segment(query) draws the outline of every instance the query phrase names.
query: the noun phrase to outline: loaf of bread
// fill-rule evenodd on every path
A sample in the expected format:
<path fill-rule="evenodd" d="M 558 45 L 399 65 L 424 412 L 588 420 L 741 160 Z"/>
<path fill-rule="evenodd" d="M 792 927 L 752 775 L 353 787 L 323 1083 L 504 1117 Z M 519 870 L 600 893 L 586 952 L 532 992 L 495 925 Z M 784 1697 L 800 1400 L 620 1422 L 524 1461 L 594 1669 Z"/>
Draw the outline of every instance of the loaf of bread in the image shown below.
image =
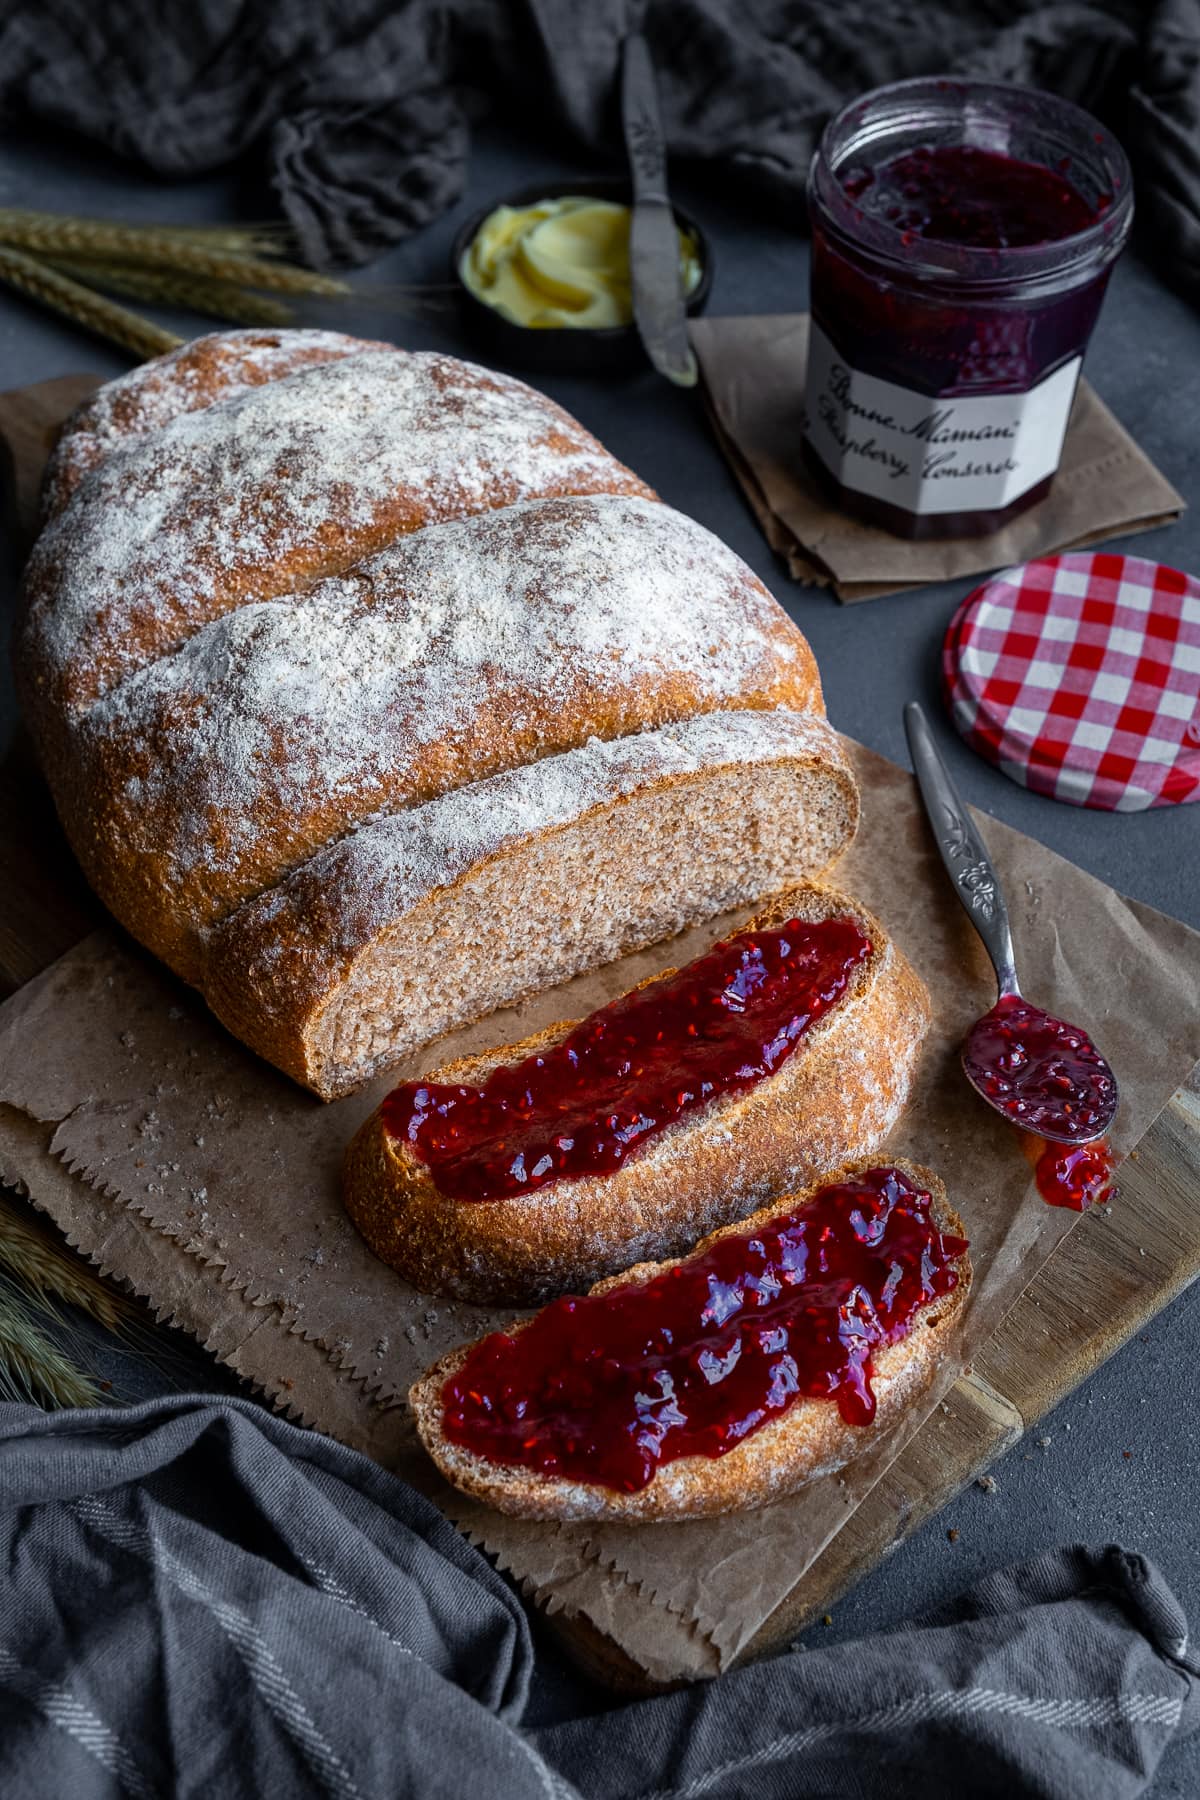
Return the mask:
<path fill-rule="evenodd" d="M 894 1173 L 928 1197 L 924 1213 L 953 1286 L 917 1305 L 905 1333 L 889 1339 L 885 1271 L 880 1270 L 882 1293 L 857 1309 L 870 1351 L 866 1366 L 874 1407 L 870 1423 L 850 1422 L 832 1397 L 811 1397 L 800 1384 L 783 1390 L 796 1396 L 720 1454 L 686 1454 L 660 1464 L 645 1484 L 627 1491 L 603 1481 L 495 1459 L 446 1435 L 446 1389 L 481 1344 L 518 1340 L 542 1314 L 442 1357 L 410 1390 L 409 1399 L 420 1439 L 443 1476 L 461 1491 L 511 1516 L 565 1521 L 664 1522 L 754 1509 L 780 1499 L 819 1475 L 834 1472 L 867 1450 L 921 1401 L 946 1355 L 970 1291 L 971 1267 L 961 1224 L 938 1177 L 927 1169 L 900 1160 L 879 1171 L 861 1164 L 834 1172 L 804 1192 L 780 1197 L 750 1218 L 714 1233 L 679 1263 L 643 1263 L 594 1286 L 597 1297 L 650 1283 L 697 1260 L 725 1239 L 766 1232 L 835 1184 Z M 707 1380 L 723 1380 L 731 1361 L 719 1326 L 737 1314 L 724 1299 L 720 1317 L 707 1320 L 714 1346 L 708 1347 L 702 1330 L 681 1347 L 693 1357 L 711 1359 Z M 582 1435 L 595 1429 L 595 1413 L 572 1392 L 573 1349 L 567 1347 L 551 1410 L 576 1419 Z M 649 1345 L 643 1338 L 617 1347 L 646 1369 L 646 1387 L 652 1401 L 657 1369 L 672 1368 L 670 1340 Z M 539 1422 L 510 1391 L 500 1404 L 521 1407 L 520 1419 L 533 1437 Z M 794 1321 L 799 1361 L 803 1359 L 806 1324 L 802 1313 Z M 788 1345 L 775 1380 L 795 1382 L 787 1367 Z M 580 1322 L 577 1312 L 566 1327 L 577 1347 Z M 651 1405 L 647 1422 L 655 1436 L 662 1428 Z M 829 1327 L 821 1318 L 808 1324 L 809 1332 Z M 818 1293 L 818 1313 L 829 1297 Z"/>
<path fill-rule="evenodd" d="M 825 715 L 809 646 L 754 575 L 705 529 L 667 507 L 555 404 L 518 382 L 442 355 L 406 352 L 323 332 L 228 332 L 197 341 L 101 390 L 68 424 L 47 479 L 47 522 L 27 570 L 14 656 L 23 704 L 69 838 L 95 890 L 132 933 L 202 991 L 222 1019 L 250 1045 L 326 1098 L 350 1090 L 432 1037 L 540 988 L 827 867 L 854 834 L 856 786 Z"/>
<path fill-rule="evenodd" d="M 700 1237 L 761 1207 L 776 1194 L 801 1188 L 842 1164 L 870 1156 L 886 1138 L 904 1106 L 931 1012 L 925 986 L 880 923 L 855 902 L 829 889 L 807 886 L 776 894 L 738 936 L 799 920 L 853 919 L 872 947 L 839 1000 L 811 1026 L 779 1069 L 749 1088 L 721 1095 L 662 1129 L 616 1170 L 551 1183 L 530 1192 L 480 1201 L 448 1197 L 411 1146 L 390 1134 L 383 1105 L 365 1121 L 348 1148 L 344 1180 L 344 1204 L 371 1248 L 419 1289 L 478 1302 L 534 1304 L 563 1291 L 582 1291 L 603 1276 L 635 1263 L 680 1255 Z M 563 1040 L 576 1021 L 429 1073 L 428 1083 L 480 1086 L 497 1066 L 517 1064 Z M 674 973 L 669 970 L 643 985 L 642 992 Z"/>

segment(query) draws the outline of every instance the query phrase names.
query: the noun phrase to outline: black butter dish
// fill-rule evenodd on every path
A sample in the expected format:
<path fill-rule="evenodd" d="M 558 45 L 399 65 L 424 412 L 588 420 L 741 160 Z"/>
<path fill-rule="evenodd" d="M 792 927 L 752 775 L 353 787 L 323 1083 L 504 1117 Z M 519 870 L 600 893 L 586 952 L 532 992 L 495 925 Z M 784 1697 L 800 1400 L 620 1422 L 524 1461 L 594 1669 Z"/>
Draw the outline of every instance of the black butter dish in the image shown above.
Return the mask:
<path fill-rule="evenodd" d="M 451 252 L 451 275 L 460 297 L 465 325 L 483 350 L 494 359 L 538 372 L 568 374 L 599 374 L 633 370 L 647 362 L 635 324 L 600 327 L 531 327 L 519 325 L 468 289 L 460 271 L 463 258 L 486 219 L 497 207 L 525 208 L 548 198 L 575 196 L 632 205 L 632 188 L 627 178 L 619 177 L 550 178 L 511 194 L 500 196 L 471 216 L 455 236 Z M 712 251 L 707 238 L 693 217 L 675 208 L 676 224 L 693 238 L 700 266 L 700 278 L 685 304 L 689 316 L 698 315 L 706 305 L 712 285 Z"/>

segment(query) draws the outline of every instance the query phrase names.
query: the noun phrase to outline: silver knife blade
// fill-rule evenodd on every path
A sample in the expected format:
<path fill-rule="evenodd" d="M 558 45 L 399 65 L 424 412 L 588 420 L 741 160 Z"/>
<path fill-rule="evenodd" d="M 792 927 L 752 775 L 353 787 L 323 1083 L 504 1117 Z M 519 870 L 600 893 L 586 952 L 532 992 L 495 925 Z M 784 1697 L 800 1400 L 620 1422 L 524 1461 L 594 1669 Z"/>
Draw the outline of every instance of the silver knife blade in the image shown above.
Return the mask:
<path fill-rule="evenodd" d="M 646 39 L 633 33 L 624 42 L 622 76 L 622 117 L 631 170 L 634 200 L 630 240 L 631 281 L 634 316 L 645 349 L 655 369 L 680 386 L 694 386 L 697 380 L 697 365 L 689 342 L 678 233 L 667 191 L 665 147 L 652 62 Z"/>

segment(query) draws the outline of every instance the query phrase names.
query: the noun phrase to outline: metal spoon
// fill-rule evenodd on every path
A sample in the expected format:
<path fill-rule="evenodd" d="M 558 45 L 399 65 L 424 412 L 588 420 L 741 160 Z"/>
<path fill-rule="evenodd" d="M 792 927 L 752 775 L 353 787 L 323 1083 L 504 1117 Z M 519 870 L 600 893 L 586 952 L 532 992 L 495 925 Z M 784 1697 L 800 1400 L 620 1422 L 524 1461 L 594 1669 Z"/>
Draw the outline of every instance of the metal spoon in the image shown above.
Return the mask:
<path fill-rule="evenodd" d="M 904 723 L 918 783 L 944 867 L 995 968 L 999 989 L 998 1004 L 973 1027 L 963 1046 L 963 1073 L 985 1100 L 1011 1122 L 1050 1141 L 1080 1145 L 1104 1136 L 1120 1104 L 1118 1086 L 1111 1068 L 1084 1031 L 1024 1001 L 1018 984 L 1009 920 L 999 881 L 982 839 L 948 772 L 919 703 L 909 702 L 904 709 Z"/>

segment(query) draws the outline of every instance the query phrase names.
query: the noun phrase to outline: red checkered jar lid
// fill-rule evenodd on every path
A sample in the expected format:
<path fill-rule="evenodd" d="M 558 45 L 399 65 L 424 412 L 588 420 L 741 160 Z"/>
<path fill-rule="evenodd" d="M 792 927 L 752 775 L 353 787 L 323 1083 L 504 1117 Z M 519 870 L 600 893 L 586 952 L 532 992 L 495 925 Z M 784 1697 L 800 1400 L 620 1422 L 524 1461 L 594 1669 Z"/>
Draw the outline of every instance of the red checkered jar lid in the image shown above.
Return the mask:
<path fill-rule="evenodd" d="M 952 718 L 964 739 L 1017 783 L 1058 800 L 1107 810 L 1132 811 L 1200 799 L 1200 581 L 1175 569 L 1143 559 L 1107 553 L 1073 553 L 1036 560 L 993 577 L 966 598 L 951 621 L 943 646 L 943 679 Z"/>

